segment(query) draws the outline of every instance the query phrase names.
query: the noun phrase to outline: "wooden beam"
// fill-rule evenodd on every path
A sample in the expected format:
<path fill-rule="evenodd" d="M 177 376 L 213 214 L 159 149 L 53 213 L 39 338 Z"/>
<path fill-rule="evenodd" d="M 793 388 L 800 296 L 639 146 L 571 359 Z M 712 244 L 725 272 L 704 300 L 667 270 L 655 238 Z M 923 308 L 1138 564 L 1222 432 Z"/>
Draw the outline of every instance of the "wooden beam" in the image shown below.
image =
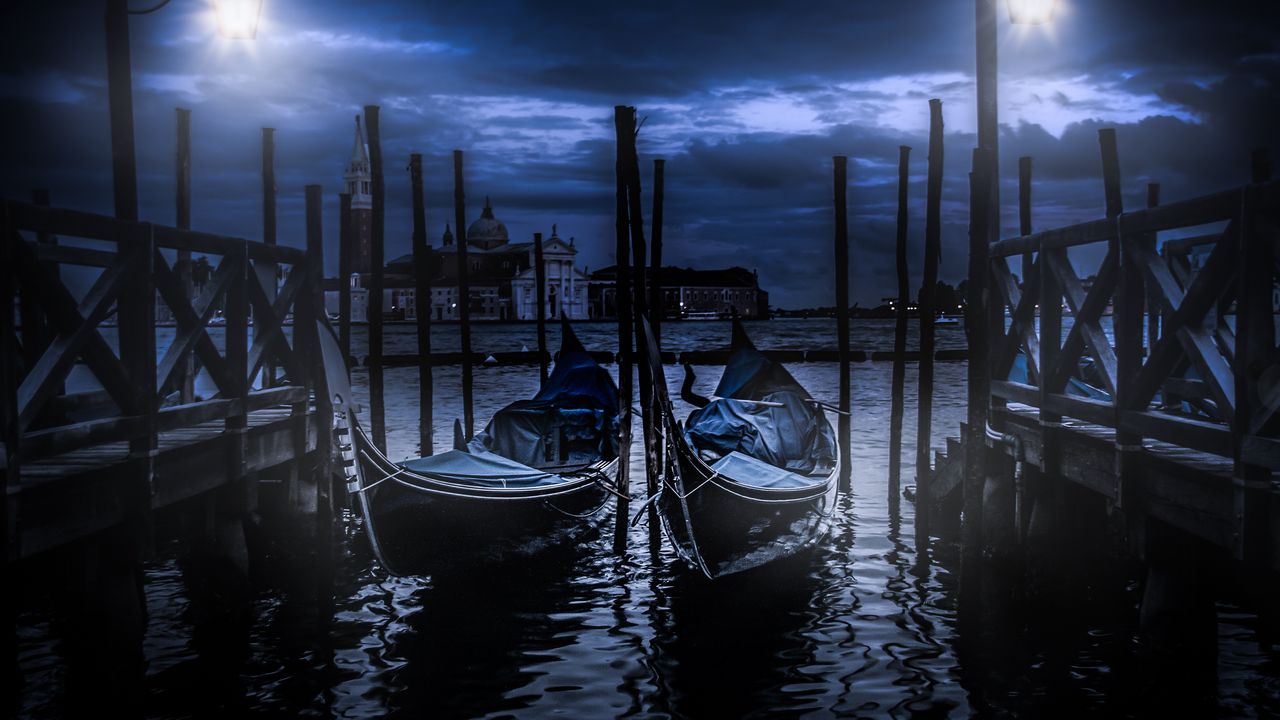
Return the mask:
<path fill-rule="evenodd" d="M 179 277 L 170 271 L 167 262 L 157 249 L 153 264 L 157 289 L 173 313 L 177 327 L 175 336 L 158 365 L 157 376 L 157 394 L 164 394 L 171 391 L 184 371 L 185 359 L 193 349 L 220 392 L 231 393 L 232 381 L 226 363 L 207 332 L 207 325 L 217 308 L 216 303 L 225 294 L 233 279 L 236 269 L 234 261 L 224 258 L 203 288 L 200 296 L 191 301 L 186 298 Z"/>
<path fill-rule="evenodd" d="M 17 393 L 20 430 L 25 430 L 65 378 L 77 354 L 87 349 L 93 341 L 99 343 L 97 356 L 90 364 L 106 389 L 123 409 L 133 410 L 133 398 L 128 373 L 98 332 L 98 326 L 107 315 L 118 294 L 119 288 L 129 275 L 129 253 L 124 253 L 115 263 L 100 274 L 78 306 L 61 282 L 51 286 L 49 278 L 41 278 L 41 288 L 46 312 L 57 331 L 57 336 L 21 381 Z M 41 273 L 40 265 L 31 253 L 23 252 L 24 244 L 15 237 L 10 246 L 18 250 L 24 272 Z"/>

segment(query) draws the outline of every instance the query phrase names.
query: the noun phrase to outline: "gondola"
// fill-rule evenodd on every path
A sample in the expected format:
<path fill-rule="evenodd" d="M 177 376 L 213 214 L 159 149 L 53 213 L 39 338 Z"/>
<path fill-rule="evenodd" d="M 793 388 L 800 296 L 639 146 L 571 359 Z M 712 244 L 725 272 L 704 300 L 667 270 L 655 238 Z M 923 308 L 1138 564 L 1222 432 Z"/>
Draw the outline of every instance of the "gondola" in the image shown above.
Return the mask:
<path fill-rule="evenodd" d="M 833 410 L 813 399 L 782 365 L 772 361 L 754 347 L 740 321 L 734 317 L 731 350 L 714 398 L 695 400 L 701 407 L 692 412 L 685 423 L 678 422 L 667 392 L 659 349 L 645 321 L 646 353 L 653 379 L 654 404 L 659 410 L 665 450 L 660 490 L 651 501 L 656 503 L 665 535 L 683 560 L 711 579 L 742 572 L 812 549 L 827 533 L 835 502 L 841 455 L 827 412 Z"/>
<path fill-rule="evenodd" d="M 612 378 L 585 350 L 566 322 L 563 327 L 561 348 L 550 377 L 533 399 L 515 401 L 497 412 L 481 434 L 464 443 L 455 428 L 455 447 L 445 453 L 393 463 L 369 440 L 357 421 L 342 355 L 331 329 L 322 321 L 320 336 L 327 381 L 334 396 L 335 430 L 350 493 L 360 513 L 375 556 L 390 573 L 400 575 L 429 572 L 451 566 L 519 561 L 554 547 L 569 545 L 595 532 L 616 489 L 617 467 L 618 392 Z"/>

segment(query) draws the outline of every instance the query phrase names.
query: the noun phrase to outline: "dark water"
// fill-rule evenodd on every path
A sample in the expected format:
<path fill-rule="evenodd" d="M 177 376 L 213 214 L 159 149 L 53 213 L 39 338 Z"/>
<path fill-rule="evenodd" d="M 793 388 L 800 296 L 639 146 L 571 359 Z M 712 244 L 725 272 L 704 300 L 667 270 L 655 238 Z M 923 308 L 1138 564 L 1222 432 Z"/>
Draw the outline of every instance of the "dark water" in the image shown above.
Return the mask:
<path fill-rule="evenodd" d="M 631 529 L 627 554 L 615 555 L 606 536 L 521 569 L 435 577 L 389 578 L 375 563 L 357 523 L 349 517 L 339 528 L 332 592 L 316 592 L 314 583 L 267 578 L 257 596 L 253 621 L 238 632 L 210 640 L 193 618 L 178 562 L 164 557 L 149 565 L 146 706 L 153 716 L 226 715 L 473 717 L 877 717 L 1142 715 L 1171 702 L 1191 716 L 1267 716 L 1280 712 L 1280 654 L 1260 640 L 1257 618 L 1220 599 L 1217 660 L 1184 659 L 1198 671 L 1153 677 L 1137 635 L 1138 573 L 1123 562 L 1089 577 L 1089 586 L 1059 598 L 1054 613 L 1029 613 L 996 592 L 974 599 L 961 596 L 956 549 L 936 538 L 927 549 L 915 546 L 913 504 L 889 502 L 887 487 L 890 363 L 861 363 L 853 367 L 853 495 L 844 498 L 832 537 L 813 554 L 755 573 L 708 583 L 681 565 L 667 548 L 651 556 L 645 524 Z M 21 702 L 24 715 L 56 716 L 64 706 L 58 630 L 43 610 L 29 609 L 20 618 L 19 654 L 27 686 Z M 417 369 L 391 368 L 386 373 L 389 454 L 395 459 L 417 454 Z M 478 423 L 512 399 L 529 395 L 537 388 L 536 367 L 477 368 L 475 390 Z M 760 348 L 832 347 L 833 324 L 822 321 L 774 321 L 749 328 Z M 964 412 L 965 365 L 938 364 L 933 445 L 955 432 Z M 437 447 L 447 444 L 453 417 L 461 415 L 458 367 L 435 370 Z M 712 348 L 727 345 L 728 323 L 686 323 L 665 327 L 666 349 Z M 530 325 L 478 328 L 473 346 L 482 352 L 537 347 Z M 838 369 L 832 364 L 796 364 L 793 373 L 817 398 L 836 401 Z M 916 367 L 908 365 L 903 484 L 913 483 Z M 892 323 L 855 323 L 853 346 L 870 350 L 892 347 Z M 615 347 L 613 327 L 582 325 L 578 332 L 589 348 Z M 412 352 L 412 327 L 388 328 L 387 352 Z M 960 327 L 939 327 L 939 347 L 963 347 Z M 709 395 L 718 377 L 718 368 L 702 368 L 696 390 Z M 456 349 L 456 328 L 438 328 L 436 349 Z M 633 493 L 642 494 L 643 469 L 638 449 L 632 453 Z M 362 393 L 368 377 L 360 370 L 354 377 Z M 667 368 L 675 390 L 677 369 Z"/>

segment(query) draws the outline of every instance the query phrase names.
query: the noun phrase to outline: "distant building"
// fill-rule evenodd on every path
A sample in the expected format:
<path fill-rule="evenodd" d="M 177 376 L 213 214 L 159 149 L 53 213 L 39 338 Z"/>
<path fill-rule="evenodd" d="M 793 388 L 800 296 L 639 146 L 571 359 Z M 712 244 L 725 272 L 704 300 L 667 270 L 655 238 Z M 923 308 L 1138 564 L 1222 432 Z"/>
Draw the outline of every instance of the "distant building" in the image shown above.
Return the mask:
<path fill-rule="evenodd" d="M 662 267 L 661 275 L 664 318 L 676 319 L 687 318 L 730 317 L 735 310 L 742 318 L 769 318 L 769 294 L 759 287 L 757 273 L 741 267 L 711 270 L 671 267 Z M 616 265 L 591 273 L 589 299 L 592 317 L 604 318 L 616 317 Z"/>
<path fill-rule="evenodd" d="M 361 127 L 360 116 L 355 115 L 355 138 L 351 157 L 344 174 L 345 192 L 351 196 L 351 218 L 352 228 L 349 260 L 352 273 L 367 273 L 371 271 L 371 251 L 372 181 L 371 166 Z"/>
<path fill-rule="evenodd" d="M 534 242 L 510 243 L 507 228 L 494 215 L 491 203 L 487 197 L 481 216 L 466 230 L 470 318 L 479 321 L 536 319 L 536 277 L 534 269 Z M 547 281 L 547 318 L 588 319 L 587 276 L 575 267 L 576 248 L 573 239 L 562 241 L 553 225 L 551 236 L 544 244 L 544 263 Z M 452 230 L 447 224 L 439 247 L 429 248 L 428 258 L 431 292 L 430 312 L 433 320 L 451 321 L 460 319 L 458 269 L 458 250 Z M 383 304 L 386 317 L 393 320 L 416 320 L 420 309 L 416 293 L 413 256 L 408 254 L 387 262 L 383 283 Z M 366 322 L 369 272 L 357 272 L 348 279 L 352 294 L 352 322 Z M 333 314 L 337 313 L 339 280 L 328 280 L 326 284 L 326 309 Z"/>

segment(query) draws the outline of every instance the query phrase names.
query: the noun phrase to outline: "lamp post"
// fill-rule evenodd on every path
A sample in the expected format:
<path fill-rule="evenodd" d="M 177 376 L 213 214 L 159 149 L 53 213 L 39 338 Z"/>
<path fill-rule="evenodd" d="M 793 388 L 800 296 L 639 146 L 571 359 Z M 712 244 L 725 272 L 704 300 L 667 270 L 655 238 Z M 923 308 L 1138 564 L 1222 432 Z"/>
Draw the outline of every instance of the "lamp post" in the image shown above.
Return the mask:
<path fill-rule="evenodd" d="M 988 243 L 998 240 L 1000 235 L 998 145 L 997 52 L 997 0 L 976 0 L 976 35 L 978 134 L 978 148 L 990 151 L 993 166 L 990 175 L 990 188 L 986 227 Z M 1008 0 L 1009 21 L 1014 24 L 1045 24 L 1052 19 L 1056 0 Z"/>
<path fill-rule="evenodd" d="M 112 150 L 114 209 L 117 218 L 132 221 L 138 220 L 137 178 L 133 120 L 131 66 L 128 16 L 152 13 L 166 6 L 171 0 L 162 0 L 157 4 L 141 10 L 130 10 L 127 0 L 106 0 L 105 24 L 107 55 L 108 99 Z M 215 0 L 214 7 L 220 36 L 230 39 L 250 39 L 255 38 L 263 0 Z"/>

